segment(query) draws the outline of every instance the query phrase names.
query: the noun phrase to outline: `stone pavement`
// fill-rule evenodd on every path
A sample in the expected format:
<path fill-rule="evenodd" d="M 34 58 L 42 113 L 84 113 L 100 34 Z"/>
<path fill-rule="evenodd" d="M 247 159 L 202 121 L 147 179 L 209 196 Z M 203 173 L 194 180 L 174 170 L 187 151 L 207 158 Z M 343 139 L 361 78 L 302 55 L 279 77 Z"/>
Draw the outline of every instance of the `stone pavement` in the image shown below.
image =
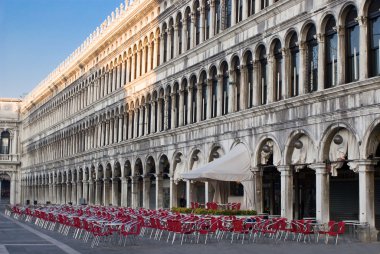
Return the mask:
<path fill-rule="evenodd" d="M 213 238 L 207 245 L 190 243 L 185 243 L 181 246 L 178 241 L 171 245 L 162 240 L 160 242 L 145 238 L 139 241 L 137 245 L 133 245 L 127 244 L 126 247 L 105 245 L 91 248 L 89 243 L 74 239 L 70 236 L 66 237 L 58 233 L 39 228 L 32 224 L 18 221 L 4 215 L 4 209 L 1 209 L 0 218 L 0 254 L 6 253 L 17 254 L 31 253 L 40 254 L 60 254 L 68 253 L 72 254 L 85 253 L 97 254 L 98 253 L 121 253 L 146 254 L 150 253 L 169 254 L 217 253 L 217 254 L 246 253 L 254 254 L 257 253 L 271 253 L 275 254 L 292 253 L 319 254 L 323 253 L 368 254 L 380 254 L 380 242 L 372 243 L 361 243 L 347 240 L 340 241 L 338 245 L 319 243 L 297 243 L 292 241 L 275 243 L 266 239 L 257 243 L 246 243 L 243 245 L 237 242 L 231 244 L 227 241 L 216 242 Z"/>

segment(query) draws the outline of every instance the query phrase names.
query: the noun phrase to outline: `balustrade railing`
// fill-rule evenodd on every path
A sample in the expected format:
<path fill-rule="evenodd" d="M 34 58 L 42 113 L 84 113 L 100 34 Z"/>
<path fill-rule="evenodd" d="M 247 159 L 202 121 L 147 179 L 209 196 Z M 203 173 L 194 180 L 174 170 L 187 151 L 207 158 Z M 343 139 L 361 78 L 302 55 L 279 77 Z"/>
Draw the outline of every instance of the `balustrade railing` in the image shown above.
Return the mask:
<path fill-rule="evenodd" d="M 19 161 L 19 155 L 17 154 L 0 154 L 0 161 L 15 161 L 13 162 Z"/>

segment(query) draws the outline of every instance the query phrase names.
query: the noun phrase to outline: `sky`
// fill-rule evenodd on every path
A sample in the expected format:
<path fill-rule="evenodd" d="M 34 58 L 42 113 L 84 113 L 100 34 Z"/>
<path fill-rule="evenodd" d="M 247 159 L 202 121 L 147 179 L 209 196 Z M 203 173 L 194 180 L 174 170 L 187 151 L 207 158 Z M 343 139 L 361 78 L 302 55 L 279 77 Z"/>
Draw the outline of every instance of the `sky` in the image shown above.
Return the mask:
<path fill-rule="evenodd" d="M 123 0 L 0 0 L 0 98 L 21 98 L 31 91 L 77 48 L 106 18 L 117 7 L 119 7 Z"/>

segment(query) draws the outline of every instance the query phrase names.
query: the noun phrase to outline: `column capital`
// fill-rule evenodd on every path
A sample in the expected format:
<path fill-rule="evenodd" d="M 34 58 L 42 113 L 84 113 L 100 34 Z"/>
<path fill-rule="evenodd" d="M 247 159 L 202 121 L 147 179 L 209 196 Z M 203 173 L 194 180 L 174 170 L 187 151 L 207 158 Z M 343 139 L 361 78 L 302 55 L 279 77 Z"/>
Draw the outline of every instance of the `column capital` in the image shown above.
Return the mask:
<path fill-rule="evenodd" d="M 324 163 L 314 163 L 316 164 L 311 164 L 310 167 L 311 168 L 315 170 L 316 174 L 328 174 L 330 173 L 328 169 L 326 164 Z"/>
<path fill-rule="evenodd" d="M 375 170 L 374 167 L 376 164 L 377 166 L 377 161 L 372 160 L 368 159 L 364 160 L 359 160 L 355 162 L 358 164 L 359 168 L 358 172 L 371 172 Z"/>
<path fill-rule="evenodd" d="M 368 19 L 368 18 L 364 16 L 358 16 L 356 19 L 356 20 L 359 24 L 359 26 L 366 26 L 368 22 L 367 23 Z"/>

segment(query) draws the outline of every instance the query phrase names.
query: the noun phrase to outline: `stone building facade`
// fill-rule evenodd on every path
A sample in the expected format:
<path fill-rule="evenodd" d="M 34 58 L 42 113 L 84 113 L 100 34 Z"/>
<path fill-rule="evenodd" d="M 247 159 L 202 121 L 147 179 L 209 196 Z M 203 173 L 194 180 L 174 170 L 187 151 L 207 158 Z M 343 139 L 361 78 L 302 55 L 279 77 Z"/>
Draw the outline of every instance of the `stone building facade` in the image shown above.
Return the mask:
<path fill-rule="evenodd" d="M 81 203 L 156 208 L 166 208 L 211 200 L 215 191 L 209 182 L 186 181 L 180 175 L 227 154 L 236 144 L 244 144 L 250 155 L 253 179 L 252 190 L 254 198 L 251 209 L 292 218 L 315 217 L 320 221 L 354 219 L 370 224 L 370 235 L 374 239 L 380 226 L 380 96 L 380 2 L 376 0 L 209 0 L 173 1 L 148 0 L 122 4 L 91 34 L 85 42 L 25 98 L 22 104 L 22 152 L 21 201 L 34 200 L 40 203 Z M 241 200 L 243 194 L 240 183 L 230 182 L 226 188 L 230 190 L 223 202 Z"/>
<path fill-rule="evenodd" d="M 6 203 L 9 202 L 13 204 L 21 202 L 21 187 L 20 182 L 21 176 L 20 135 L 20 129 L 21 125 L 20 114 L 21 100 L 13 99 L 0 98 L 0 202 Z"/>

